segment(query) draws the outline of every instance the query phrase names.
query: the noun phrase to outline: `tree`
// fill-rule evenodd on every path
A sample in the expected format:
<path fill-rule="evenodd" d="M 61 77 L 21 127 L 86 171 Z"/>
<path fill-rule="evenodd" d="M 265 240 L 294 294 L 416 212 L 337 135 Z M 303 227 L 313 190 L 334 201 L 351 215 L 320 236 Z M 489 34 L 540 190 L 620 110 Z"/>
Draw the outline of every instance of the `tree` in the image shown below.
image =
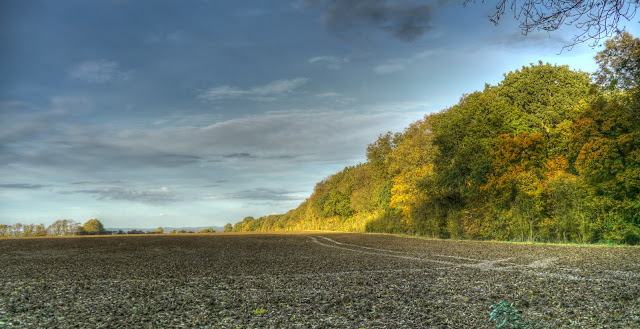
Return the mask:
<path fill-rule="evenodd" d="M 581 108 L 577 106 L 581 100 L 589 104 L 595 97 L 592 91 L 592 86 L 589 75 L 585 72 L 573 71 L 567 66 L 559 66 L 539 61 L 537 65 L 531 64 L 504 75 L 504 80 L 493 89 L 500 97 L 506 99 L 508 104 L 515 107 L 518 114 L 514 116 L 510 120 L 513 132 L 517 134 L 524 132 L 534 134 L 540 131 L 549 134 L 566 119 L 573 119 L 578 115 Z"/>
<path fill-rule="evenodd" d="M 162 234 L 164 233 L 164 231 L 162 227 L 158 227 L 155 233 Z"/>
<path fill-rule="evenodd" d="M 84 223 L 82 227 L 86 233 L 87 234 L 91 235 L 95 235 L 104 234 L 105 230 L 102 223 L 97 219 L 91 219 Z"/>
<path fill-rule="evenodd" d="M 35 230 L 36 225 L 34 224 L 27 224 L 23 225 L 23 231 L 21 236 L 26 237 L 33 236 L 33 234 Z"/>
<path fill-rule="evenodd" d="M 0 224 L 0 237 L 8 237 L 9 235 L 10 230 L 10 226 L 5 224 Z"/>
<path fill-rule="evenodd" d="M 12 234 L 14 237 L 18 237 L 21 236 L 22 232 L 22 226 L 24 226 L 20 223 L 16 223 L 11 226 Z"/>
<path fill-rule="evenodd" d="M 631 21 L 640 5 L 640 0 L 604 0 L 600 1 L 582 0 L 497 0 L 495 12 L 490 16 L 490 20 L 497 25 L 507 10 L 507 6 L 513 13 L 513 17 L 520 22 L 520 29 L 525 35 L 533 31 L 554 31 L 566 25 L 572 25 L 580 31 L 573 38 L 573 43 L 564 47 L 571 47 L 589 40 L 593 40 L 592 46 L 597 45 L 601 39 L 610 37 L 619 30 L 618 26 L 621 18 Z M 475 0 L 464 0 L 464 5 L 477 2 Z"/>
<path fill-rule="evenodd" d="M 232 232 L 233 230 L 233 225 L 231 223 L 227 223 L 224 227 L 224 231 L 225 233 Z"/>
<path fill-rule="evenodd" d="M 37 226 L 36 224 L 34 231 L 33 236 L 39 237 L 46 236 L 47 234 L 46 227 L 43 225 L 45 224 L 38 224 Z"/>
<path fill-rule="evenodd" d="M 632 90 L 640 87 L 640 39 L 634 38 L 629 32 L 624 32 L 605 42 L 605 49 L 598 53 L 595 58 L 599 66 L 598 70 L 594 75 L 596 82 L 601 86 L 610 90 L 618 88 L 625 90 Z"/>
<path fill-rule="evenodd" d="M 204 229 L 200 229 L 197 233 L 215 233 L 215 231 L 211 228 L 202 228 Z"/>
<path fill-rule="evenodd" d="M 336 216 L 347 216 L 352 215 L 353 211 L 350 207 L 350 200 L 348 196 L 343 194 L 336 190 L 335 190 L 330 193 L 328 198 L 324 205 L 324 209 L 325 216 L 329 217 Z"/>

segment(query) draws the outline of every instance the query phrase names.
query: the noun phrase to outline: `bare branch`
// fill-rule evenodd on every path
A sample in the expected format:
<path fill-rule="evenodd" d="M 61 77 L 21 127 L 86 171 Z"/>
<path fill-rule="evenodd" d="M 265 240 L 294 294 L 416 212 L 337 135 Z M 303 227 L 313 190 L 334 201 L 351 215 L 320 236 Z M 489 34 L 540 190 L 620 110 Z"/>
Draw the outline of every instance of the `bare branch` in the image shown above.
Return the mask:
<path fill-rule="evenodd" d="M 592 40 L 591 47 L 597 46 L 601 40 L 612 36 L 620 32 L 619 24 L 621 18 L 631 22 L 640 6 L 640 0 L 497 0 L 494 13 L 489 16 L 489 20 L 497 25 L 506 12 L 508 7 L 516 20 L 520 22 L 520 29 L 525 35 L 533 31 L 554 31 L 564 26 L 573 26 L 579 30 L 570 43 L 563 48 L 572 48 L 576 45 Z M 465 0 L 463 4 L 475 3 L 477 0 Z"/>

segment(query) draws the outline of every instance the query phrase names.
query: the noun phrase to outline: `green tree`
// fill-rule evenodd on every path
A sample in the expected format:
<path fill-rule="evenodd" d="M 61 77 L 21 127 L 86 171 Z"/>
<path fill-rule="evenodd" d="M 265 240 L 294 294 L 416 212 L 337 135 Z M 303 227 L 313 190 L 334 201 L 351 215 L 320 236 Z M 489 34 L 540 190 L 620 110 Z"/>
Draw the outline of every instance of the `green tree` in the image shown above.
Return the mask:
<path fill-rule="evenodd" d="M 33 236 L 35 229 L 36 225 L 34 224 L 25 224 L 24 223 L 23 228 L 22 236 L 25 237 Z"/>
<path fill-rule="evenodd" d="M 347 216 L 352 215 L 353 211 L 350 206 L 350 202 L 349 197 L 343 194 L 336 190 L 332 190 L 328 195 L 328 197 L 323 206 L 323 212 L 326 217 L 339 216 Z"/>
<path fill-rule="evenodd" d="M 242 221 L 235 224 L 234 224 L 233 228 L 233 232 L 243 232 L 247 227 L 249 223 L 255 220 L 254 217 L 250 216 L 246 216 Z"/>
<path fill-rule="evenodd" d="M 366 153 L 367 159 L 373 171 L 373 175 L 377 178 L 384 179 L 388 177 L 387 169 L 388 163 L 387 158 L 395 146 L 394 140 L 394 136 L 390 131 L 385 134 L 379 136 L 376 142 L 368 145 Z"/>
<path fill-rule="evenodd" d="M 37 224 L 34 230 L 33 236 L 40 237 L 46 236 L 47 234 L 46 227 L 43 225 L 45 224 Z"/>
<path fill-rule="evenodd" d="M 539 132 L 550 134 L 557 125 L 568 119 L 573 120 L 582 108 L 577 106 L 581 100 L 590 103 L 595 97 L 589 76 L 586 72 L 573 71 L 567 66 L 544 64 L 540 61 L 537 65 L 524 66 L 519 70 L 505 74 L 504 80 L 493 89 L 500 97 L 505 99 L 509 105 L 514 106 L 518 112 L 517 116 L 512 117 L 512 125 L 513 133 L 518 134 L 525 132 L 532 134 Z"/>
<path fill-rule="evenodd" d="M 91 219 L 84 223 L 82 227 L 84 231 L 87 234 L 91 235 L 95 235 L 104 234 L 105 230 L 102 223 L 97 219 Z"/>
<path fill-rule="evenodd" d="M 50 224 L 47 228 L 48 235 L 55 236 L 71 235 L 74 234 L 79 224 L 72 220 L 66 219 L 59 219 Z"/>
<path fill-rule="evenodd" d="M 230 223 L 226 223 L 228 224 L 225 224 L 224 228 L 224 232 L 226 233 L 234 231 L 233 230 L 233 225 Z"/>
<path fill-rule="evenodd" d="M 165 233 L 164 232 L 164 229 L 162 227 L 158 227 L 156 231 L 156 233 L 161 234 Z"/>
<path fill-rule="evenodd" d="M 599 66 L 598 70 L 594 75 L 595 81 L 603 87 L 610 90 L 621 89 L 627 91 L 636 89 L 640 87 L 640 39 L 634 37 L 628 32 L 622 32 L 613 38 L 605 42 L 605 49 L 601 51 L 596 55 L 595 59 Z"/>

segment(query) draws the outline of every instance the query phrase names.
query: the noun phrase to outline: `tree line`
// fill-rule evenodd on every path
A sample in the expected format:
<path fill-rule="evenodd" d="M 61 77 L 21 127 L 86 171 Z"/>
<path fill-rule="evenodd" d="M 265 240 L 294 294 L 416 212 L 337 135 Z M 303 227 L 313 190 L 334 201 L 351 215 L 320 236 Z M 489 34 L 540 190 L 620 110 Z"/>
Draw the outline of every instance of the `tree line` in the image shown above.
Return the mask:
<path fill-rule="evenodd" d="M 17 223 L 10 225 L 0 224 L 0 237 L 33 237 L 56 236 L 98 235 L 111 234 L 111 232 L 105 230 L 102 223 L 97 219 L 91 219 L 82 224 L 70 219 L 60 219 L 47 226 L 40 224 L 25 224 Z"/>
<path fill-rule="evenodd" d="M 58 236 L 104 235 L 141 234 L 165 234 L 163 227 L 158 227 L 157 230 L 148 232 L 146 231 L 134 229 L 126 231 L 121 230 L 115 231 L 110 231 L 106 230 L 101 222 L 97 219 L 90 219 L 82 225 L 74 220 L 66 219 L 60 219 L 47 226 L 40 224 L 27 224 L 17 223 L 10 225 L 0 224 L 0 238 L 5 237 L 35 237 Z M 172 234 L 195 233 L 215 233 L 214 228 L 202 228 L 195 232 L 191 230 L 180 229 L 178 230 L 174 229 L 167 233 Z"/>
<path fill-rule="evenodd" d="M 248 217 L 234 225 L 227 224 L 228 231 L 327 230 L 405 233 L 444 238 L 453 238 L 592 243 L 601 242 L 636 244 L 640 243 L 640 40 L 625 32 L 609 40 L 595 58 L 600 69 L 593 74 L 572 70 L 568 67 L 539 62 L 506 74 L 498 85 L 485 85 L 484 90 L 462 96 L 457 104 L 413 123 L 402 132 L 384 134 L 366 148 L 367 161 L 344 169 L 317 183 L 311 196 L 294 209 L 284 214 L 256 218 Z"/>

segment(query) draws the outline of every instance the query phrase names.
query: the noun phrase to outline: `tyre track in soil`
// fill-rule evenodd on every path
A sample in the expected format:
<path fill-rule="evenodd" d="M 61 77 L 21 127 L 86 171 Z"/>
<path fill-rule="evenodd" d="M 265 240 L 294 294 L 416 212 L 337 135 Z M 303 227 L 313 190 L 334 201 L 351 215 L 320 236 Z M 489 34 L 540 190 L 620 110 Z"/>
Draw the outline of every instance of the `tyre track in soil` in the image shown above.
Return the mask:
<path fill-rule="evenodd" d="M 308 238 L 315 244 L 325 247 L 374 256 L 390 257 L 423 263 L 439 264 L 444 266 L 432 269 L 437 270 L 442 270 L 454 268 L 468 268 L 486 271 L 517 271 L 531 276 L 546 277 L 569 280 L 601 282 L 601 281 L 621 283 L 636 287 L 640 286 L 640 273 L 629 271 L 621 271 L 607 270 L 597 273 L 577 268 L 571 268 L 553 267 L 557 257 L 544 258 L 525 265 L 510 262 L 515 257 L 493 260 L 489 260 L 447 255 L 434 254 L 433 257 L 457 260 L 462 262 L 457 262 L 412 255 L 404 251 L 390 250 L 340 242 L 324 236 L 309 236 Z M 639 279 L 634 282 L 629 279 Z"/>

